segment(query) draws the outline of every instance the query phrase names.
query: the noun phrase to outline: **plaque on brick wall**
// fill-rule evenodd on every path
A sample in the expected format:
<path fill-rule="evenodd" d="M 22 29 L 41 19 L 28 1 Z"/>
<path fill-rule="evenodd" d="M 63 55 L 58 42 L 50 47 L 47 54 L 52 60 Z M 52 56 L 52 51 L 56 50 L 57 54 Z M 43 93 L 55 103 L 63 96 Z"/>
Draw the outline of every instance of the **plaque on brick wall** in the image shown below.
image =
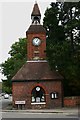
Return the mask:
<path fill-rule="evenodd" d="M 15 101 L 15 104 L 25 104 L 25 101 Z"/>

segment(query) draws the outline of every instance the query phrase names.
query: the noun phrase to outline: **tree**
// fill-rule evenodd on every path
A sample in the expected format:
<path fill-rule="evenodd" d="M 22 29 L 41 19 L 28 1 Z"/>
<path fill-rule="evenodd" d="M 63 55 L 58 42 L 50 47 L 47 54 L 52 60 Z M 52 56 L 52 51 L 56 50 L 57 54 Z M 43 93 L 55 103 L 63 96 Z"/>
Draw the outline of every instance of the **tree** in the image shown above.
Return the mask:
<path fill-rule="evenodd" d="M 15 42 L 11 47 L 11 50 L 9 52 L 10 56 L 5 62 L 0 65 L 1 67 L 2 75 L 3 73 L 5 77 L 6 75 L 7 81 L 3 83 L 5 84 L 3 86 L 8 88 L 4 88 L 7 90 L 5 91 L 9 93 L 10 91 L 11 93 L 11 80 L 12 78 L 22 66 L 26 61 L 27 59 L 27 42 L 26 38 L 21 38 L 20 37 L 19 42 Z"/>
<path fill-rule="evenodd" d="M 65 95 L 80 95 L 79 90 L 80 92 L 80 78 L 79 74 L 80 68 L 80 61 L 79 63 L 80 57 L 80 22 L 80 2 L 76 3 L 64 2 L 66 3 L 57 2 L 55 3 L 51 3 L 51 7 L 46 10 L 45 13 L 44 22 L 43 22 L 45 29 L 46 27 L 47 35 L 47 51 L 46 49 L 47 54 L 47 58 L 50 64 L 52 69 L 54 69 L 53 68 L 61 73 L 64 77 L 65 78 L 64 83 Z"/>
<path fill-rule="evenodd" d="M 80 84 L 79 79 L 80 81 L 79 73 L 80 69 L 79 65 L 80 67 L 80 61 L 79 63 L 80 59 L 80 26 L 79 28 L 80 24 L 80 2 L 74 3 L 76 2 L 72 3 L 72 2 L 70 3 L 66 2 L 68 3 L 64 3 L 63 10 L 64 12 L 63 19 L 62 23 L 64 27 L 65 35 L 66 39 L 64 40 L 68 41 L 71 47 L 70 50 L 70 55 L 69 64 L 67 68 L 67 71 L 70 71 L 68 72 L 69 76 L 68 79 L 70 79 L 69 83 L 69 87 L 73 88 L 69 90 L 73 92 L 71 93 L 74 94 L 78 95 L 80 90 Z"/>

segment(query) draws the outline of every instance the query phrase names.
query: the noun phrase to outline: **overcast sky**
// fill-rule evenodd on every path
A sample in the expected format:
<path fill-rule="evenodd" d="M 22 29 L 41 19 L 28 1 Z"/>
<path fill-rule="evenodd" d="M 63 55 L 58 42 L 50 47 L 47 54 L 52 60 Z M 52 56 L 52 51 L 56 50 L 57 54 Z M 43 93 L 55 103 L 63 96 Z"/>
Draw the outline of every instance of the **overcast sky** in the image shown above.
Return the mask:
<path fill-rule="evenodd" d="M 26 31 L 30 25 L 31 23 L 31 14 L 35 1 L 36 0 L 2 0 L 2 1 L 0 0 L 0 57 L 1 55 L 0 59 L 0 63 L 4 62 L 9 57 L 8 53 L 10 50 L 11 45 L 17 41 L 18 41 L 19 38 L 23 38 L 26 37 Z M 44 13 L 47 7 L 49 7 L 49 6 L 51 2 L 51 0 L 46 0 L 44 0 L 44 3 L 43 0 L 38 0 L 37 1 L 37 2 L 39 6 L 41 13 L 42 17 L 41 20 L 41 24 L 44 16 Z M 0 73 L 0 80 L 4 78 Z M 52 0 L 52 1 L 56 1 L 54 0 Z"/>

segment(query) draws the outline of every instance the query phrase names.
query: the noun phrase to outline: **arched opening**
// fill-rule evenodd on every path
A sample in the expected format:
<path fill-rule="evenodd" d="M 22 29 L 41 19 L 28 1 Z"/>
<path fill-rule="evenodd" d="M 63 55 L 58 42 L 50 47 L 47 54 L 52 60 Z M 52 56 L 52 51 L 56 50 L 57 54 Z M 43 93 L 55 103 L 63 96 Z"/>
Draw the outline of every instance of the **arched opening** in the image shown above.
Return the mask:
<path fill-rule="evenodd" d="M 36 24 L 40 24 L 40 17 L 36 16 L 34 17 L 33 18 L 32 23 Z"/>
<path fill-rule="evenodd" d="M 32 95 L 32 99 L 31 102 L 34 103 L 39 103 L 46 102 L 46 98 L 44 89 L 42 87 L 38 86 L 34 87 L 36 88 L 33 88 L 31 95 Z"/>

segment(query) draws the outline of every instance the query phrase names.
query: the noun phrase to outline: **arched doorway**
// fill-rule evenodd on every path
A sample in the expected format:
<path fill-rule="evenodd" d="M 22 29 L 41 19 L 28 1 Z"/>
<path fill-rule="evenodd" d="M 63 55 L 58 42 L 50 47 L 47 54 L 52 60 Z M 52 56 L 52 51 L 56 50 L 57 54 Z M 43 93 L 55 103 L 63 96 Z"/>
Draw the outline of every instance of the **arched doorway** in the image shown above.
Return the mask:
<path fill-rule="evenodd" d="M 32 97 L 31 102 L 34 103 L 41 103 L 46 102 L 46 98 L 44 89 L 42 87 L 38 86 L 34 87 L 36 88 L 33 88 L 31 95 Z"/>

